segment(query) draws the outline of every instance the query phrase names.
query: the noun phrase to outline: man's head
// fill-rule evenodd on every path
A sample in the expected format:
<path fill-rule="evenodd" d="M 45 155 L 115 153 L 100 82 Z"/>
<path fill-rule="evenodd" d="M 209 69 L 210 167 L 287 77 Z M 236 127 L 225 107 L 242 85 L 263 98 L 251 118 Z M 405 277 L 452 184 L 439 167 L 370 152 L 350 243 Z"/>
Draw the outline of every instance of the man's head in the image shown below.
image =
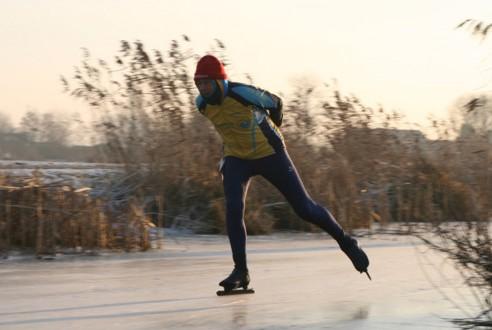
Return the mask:
<path fill-rule="evenodd" d="M 217 58 L 211 55 L 206 55 L 198 61 L 194 77 L 195 83 L 201 95 L 208 103 L 215 104 L 220 104 L 227 93 L 227 77 L 224 66 Z"/>

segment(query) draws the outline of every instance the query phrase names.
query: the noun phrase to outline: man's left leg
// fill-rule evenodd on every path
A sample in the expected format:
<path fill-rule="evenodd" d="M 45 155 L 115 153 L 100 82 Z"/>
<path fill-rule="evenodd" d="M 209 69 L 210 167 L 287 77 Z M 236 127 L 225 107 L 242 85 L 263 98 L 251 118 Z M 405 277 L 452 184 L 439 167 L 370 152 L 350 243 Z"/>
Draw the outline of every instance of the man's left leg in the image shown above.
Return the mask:
<path fill-rule="evenodd" d="M 318 226 L 335 239 L 344 253 L 348 256 L 356 269 L 360 272 L 366 272 L 369 262 L 367 256 L 359 246 L 357 241 L 349 235 L 345 233 L 343 229 L 328 210 L 312 200 L 305 188 L 301 180 L 295 167 L 286 151 L 279 151 L 275 154 L 255 161 L 255 170 L 266 179 L 270 182 L 283 194 L 298 216 L 304 220 L 312 223 Z"/>

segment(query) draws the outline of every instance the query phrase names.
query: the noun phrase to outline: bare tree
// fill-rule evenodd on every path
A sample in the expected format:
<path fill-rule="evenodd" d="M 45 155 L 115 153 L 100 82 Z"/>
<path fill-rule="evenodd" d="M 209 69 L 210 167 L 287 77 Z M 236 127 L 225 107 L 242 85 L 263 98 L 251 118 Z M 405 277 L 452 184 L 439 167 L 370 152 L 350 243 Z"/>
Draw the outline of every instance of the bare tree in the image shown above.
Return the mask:
<path fill-rule="evenodd" d="M 39 139 L 41 142 L 57 144 L 66 145 L 69 140 L 70 136 L 70 131 L 71 123 L 58 115 L 51 113 L 43 113 L 40 119 L 39 126 Z"/>
<path fill-rule="evenodd" d="M 5 133 L 10 133 L 14 131 L 14 126 L 12 125 L 10 117 L 7 114 L 0 112 L 0 134 Z"/>

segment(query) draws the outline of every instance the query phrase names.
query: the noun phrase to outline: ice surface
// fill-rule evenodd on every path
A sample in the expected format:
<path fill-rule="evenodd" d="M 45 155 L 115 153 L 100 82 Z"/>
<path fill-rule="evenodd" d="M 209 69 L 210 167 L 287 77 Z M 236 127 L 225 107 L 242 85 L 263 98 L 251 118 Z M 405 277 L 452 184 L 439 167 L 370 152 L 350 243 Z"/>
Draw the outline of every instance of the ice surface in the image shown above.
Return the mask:
<path fill-rule="evenodd" d="M 330 239 L 323 235 L 288 234 L 269 237 L 250 237 L 248 243 L 250 273 L 256 294 L 218 297 L 215 292 L 219 289 L 217 283 L 232 271 L 228 240 L 221 236 L 174 235 L 166 237 L 162 250 L 143 253 L 124 254 L 112 253 L 96 257 L 67 257 L 52 261 L 39 261 L 20 259 L 7 260 L 0 263 L 0 329 L 260 329 L 452 329 L 453 325 L 446 319 L 466 316 L 465 312 L 477 312 L 473 308 L 474 300 L 450 262 L 405 238 L 395 240 L 365 239 L 361 241 L 371 259 L 370 271 L 374 281 L 355 271 L 349 261 Z"/>

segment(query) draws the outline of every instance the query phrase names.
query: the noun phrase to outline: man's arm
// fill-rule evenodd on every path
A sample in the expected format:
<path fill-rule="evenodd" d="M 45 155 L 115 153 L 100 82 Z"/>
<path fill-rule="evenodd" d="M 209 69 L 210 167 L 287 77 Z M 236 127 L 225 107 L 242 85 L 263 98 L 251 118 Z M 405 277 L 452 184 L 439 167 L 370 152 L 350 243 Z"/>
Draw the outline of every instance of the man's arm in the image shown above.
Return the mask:
<path fill-rule="evenodd" d="M 275 95 L 271 94 L 271 98 L 276 98 L 276 107 L 269 109 L 269 115 L 273 122 L 279 127 L 282 125 L 283 117 L 283 104 L 281 99 Z"/>
<path fill-rule="evenodd" d="M 249 85 L 237 83 L 230 84 L 230 91 L 229 95 L 233 97 L 245 105 L 249 105 L 266 111 L 273 122 L 279 127 L 281 126 L 283 118 L 282 100 L 277 96 L 267 91 Z"/>

